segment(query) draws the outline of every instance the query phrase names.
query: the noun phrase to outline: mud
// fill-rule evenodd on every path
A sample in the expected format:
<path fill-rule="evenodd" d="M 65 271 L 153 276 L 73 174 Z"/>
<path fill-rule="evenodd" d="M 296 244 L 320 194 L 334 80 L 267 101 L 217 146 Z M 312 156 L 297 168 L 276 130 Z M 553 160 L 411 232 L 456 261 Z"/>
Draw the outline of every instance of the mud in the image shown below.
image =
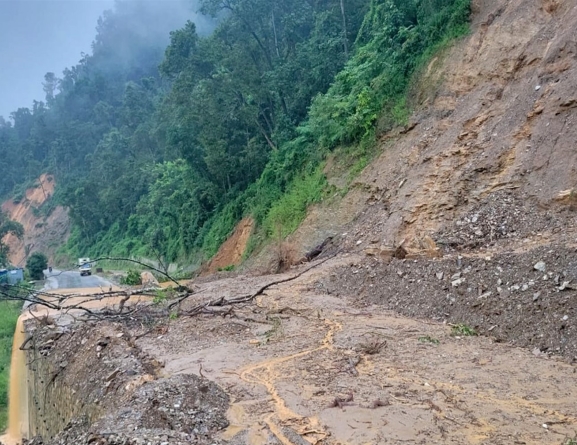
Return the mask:
<path fill-rule="evenodd" d="M 569 437 L 577 425 L 573 407 L 577 377 L 574 366 L 557 357 L 505 344 L 489 337 L 453 335 L 449 324 L 405 318 L 356 296 L 328 296 L 321 276 L 342 276 L 342 268 L 361 264 L 362 257 L 344 256 L 293 283 L 277 286 L 253 305 L 236 309 L 231 317 L 206 317 L 177 320 L 166 333 L 144 343 L 142 347 L 165 363 L 165 372 L 180 374 L 201 373 L 230 393 L 232 404 L 227 415 L 231 425 L 219 436 L 235 444 L 354 444 L 379 443 L 508 444 L 512 443 L 559 444 L 565 436 Z M 241 295 L 251 286 L 258 287 L 270 277 L 240 279 L 208 283 L 197 299 L 214 298 L 216 294 Z"/>

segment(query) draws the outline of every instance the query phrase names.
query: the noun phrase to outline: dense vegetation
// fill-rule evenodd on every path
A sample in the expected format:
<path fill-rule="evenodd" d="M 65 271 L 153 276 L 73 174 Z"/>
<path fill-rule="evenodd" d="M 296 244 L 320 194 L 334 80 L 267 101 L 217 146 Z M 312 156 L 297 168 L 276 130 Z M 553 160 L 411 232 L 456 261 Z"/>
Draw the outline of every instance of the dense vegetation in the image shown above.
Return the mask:
<path fill-rule="evenodd" d="M 59 78 L 50 72 L 45 77 L 46 102 L 36 102 L 32 109 L 22 108 L 11 114 L 13 123 L 0 120 L 0 194 L 18 196 L 42 171 L 55 174 L 58 186 L 54 200 L 69 207 L 74 229 L 68 247 L 72 255 L 151 255 L 170 261 L 200 253 L 211 256 L 241 217 L 253 214 L 264 237 L 280 229 L 283 235 L 295 229 L 310 203 L 321 199 L 325 187 L 322 162 L 331 151 L 345 147 L 362 168 L 375 145 L 375 135 L 405 122 L 409 114 L 406 97 L 412 75 L 439 46 L 467 31 L 469 0 L 289 0 L 278 2 L 267 0 L 201 0 L 202 11 L 219 21 L 213 33 L 201 37 L 192 21 L 171 33 L 167 48 L 162 45 L 156 14 L 120 3 L 115 12 L 105 14 L 99 23 L 92 53 Z M 151 35 L 134 32 L 136 24 L 151 30 Z"/>

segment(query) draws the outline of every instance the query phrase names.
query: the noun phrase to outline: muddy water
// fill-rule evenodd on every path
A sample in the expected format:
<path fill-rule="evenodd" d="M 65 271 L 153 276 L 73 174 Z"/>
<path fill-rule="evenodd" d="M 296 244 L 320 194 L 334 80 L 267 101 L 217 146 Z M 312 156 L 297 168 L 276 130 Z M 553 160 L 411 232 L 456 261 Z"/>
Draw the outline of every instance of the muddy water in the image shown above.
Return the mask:
<path fill-rule="evenodd" d="M 27 372 L 25 352 L 19 348 L 24 341 L 26 336 L 24 332 L 24 322 L 25 316 L 21 315 L 18 319 L 14 335 L 11 360 L 10 373 L 9 402 L 9 420 L 8 429 L 6 435 L 0 437 L 0 441 L 6 445 L 16 445 L 22 437 L 28 437 L 28 397 Z"/>
<path fill-rule="evenodd" d="M 300 435 L 312 437 L 317 441 L 323 439 L 327 436 L 319 422 L 318 418 L 314 416 L 309 417 L 300 415 L 287 406 L 286 402 L 280 394 L 275 382 L 280 375 L 275 366 L 319 352 L 326 349 L 332 350 L 335 333 L 343 327 L 338 323 L 328 319 L 324 321 L 328 328 L 320 346 L 289 355 L 267 360 L 247 366 L 239 372 L 242 380 L 248 383 L 264 386 L 272 401 L 273 407 L 273 412 L 263 420 L 270 430 L 283 445 L 293 445 L 292 441 L 283 430 L 284 425 L 290 424 L 296 427 Z M 266 436 L 255 429 L 255 425 L 248 420 L 242 404 L 233 403 L 228 413 L 230 425 L 224 433 L 224 438 L 231 438 L 238 432 L 246 429 L 248 433 L 247 440 L 248 445 L 260 445 L 267 442 Z"/>

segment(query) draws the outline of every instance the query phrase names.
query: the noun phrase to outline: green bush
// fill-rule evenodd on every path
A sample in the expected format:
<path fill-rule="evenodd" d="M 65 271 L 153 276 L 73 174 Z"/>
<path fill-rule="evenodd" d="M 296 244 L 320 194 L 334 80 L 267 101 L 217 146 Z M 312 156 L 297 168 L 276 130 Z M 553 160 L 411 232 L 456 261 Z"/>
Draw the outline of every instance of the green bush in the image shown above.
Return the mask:
<path fill-rule="evenodd" d="M 455 324 L 457 325 L 453 325 L 451 331 L 451 335 L 456 336 L 475 336 L 478 334 L 477 333 L 474 328 L 471 327 L 465 324 Z"/>
<path fill-rule="evenodd" d="M 139 272 L 135 270 L 129 270 L 126 276 L 121 278 L 120 283 L 120 284 L 133 286 L 142 284 L 141 276 Z"/>
<path fill-rule="evenodd" d="M 285 193 L 282 197 L 272 204 L 263 224 L 269 237 L 281 236 L 283 238 L 295 231 L 306 216 L 307 209 L 310 204 L 320 201 L 322 197 L 322 193 L 326 184 L 326 179 L 322 171 L 322 167 L 318 167 L 313 174 L 300 177 L 294 180 L 290 185 Z"/>

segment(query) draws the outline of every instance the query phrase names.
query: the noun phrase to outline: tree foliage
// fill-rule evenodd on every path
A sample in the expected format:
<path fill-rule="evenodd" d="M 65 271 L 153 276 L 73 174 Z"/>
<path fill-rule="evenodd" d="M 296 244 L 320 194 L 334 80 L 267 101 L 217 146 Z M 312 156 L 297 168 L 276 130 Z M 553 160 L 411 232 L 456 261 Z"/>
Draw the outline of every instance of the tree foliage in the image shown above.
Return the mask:
<path fill-rule="evenodd" d="M 92 51 L 60 76 L 47 72 L 43 84 L 47 100 L 13 112 L 9 121 L 0 118 L 0 195 L 14 194 L 45 170 L 56 175 L 57 185 L 56 199 L 69 208 L 74 230 L 68 248 L 97 256 L 101 254 L 146 255 L 169 261 L 201 251 L 212 254 L 242 216 L 251 213 L 267 234 L 280 223 L 284 233 L 295 229 L 310 203 L 320 199 L 326 184 L 321 170 L 324 157 L 338 146 L 365 147 L 374 144 L 375 133 L 404 122 L 408 115 L 406 96 L 412 74 L 440 44 L 466 32 L 470 0 L 200 0 L 201 10 L 219 23 L 211 35 L 200 35 L 192 20 L 169 33 L 146 7 L 120 3 L 115 12 L 106 12 L 99 21 Z"/>
<path fill-rule="evenodd" d="M 28 258 L 26 264 L 26 268 L 29 272 L 30 276 L 33 280 L 40 280 L 44 278 L 43 270 L 47 269 L 48 263 L 47 256 L 40 252 L 33 252 Z"/>
<path fill-rule="evenodd" d="M 4 242 L 4 237 L 9 234 L 13 235 L 19 239 L 22 239 L 24 235 L 24 230 L 23 226 L 19 223 L 15 221 L 10 220 L 4 212 L 0 212 L 0 265 L 4 267 L 8 265 L 9 246 Z"/>

